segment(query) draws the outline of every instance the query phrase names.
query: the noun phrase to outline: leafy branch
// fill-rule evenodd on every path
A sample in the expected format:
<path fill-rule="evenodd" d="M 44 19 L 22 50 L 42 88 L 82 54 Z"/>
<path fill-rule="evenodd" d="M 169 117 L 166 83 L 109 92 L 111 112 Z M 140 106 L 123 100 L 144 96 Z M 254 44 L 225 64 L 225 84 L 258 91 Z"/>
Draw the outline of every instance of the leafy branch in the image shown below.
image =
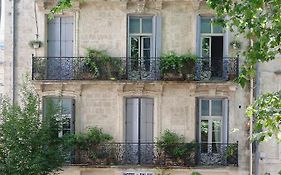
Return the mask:
<path fill-rule="evenodd" d="M 255 1 L 243 0 L 238 1 L 228 0 L 207 0 L 208 6 L 215 10 L 217 14 L 220 19 L 221 23 L 228 27 L 232 32 L 234 31 L 243 36 L 253 42 L 249 46 L 243 53 L 245 57 L 245 62 L 241 69 L 241 73 L 238 78 L 238 82 L 243 88 L 250 79 L 254 77 L 255 73 L 255 64 L 259 62 L 266 62 L 275 59 L 276 55 L 281 53 L 281 8 L 281 4 L 279 0 L 259 0 Z"/>

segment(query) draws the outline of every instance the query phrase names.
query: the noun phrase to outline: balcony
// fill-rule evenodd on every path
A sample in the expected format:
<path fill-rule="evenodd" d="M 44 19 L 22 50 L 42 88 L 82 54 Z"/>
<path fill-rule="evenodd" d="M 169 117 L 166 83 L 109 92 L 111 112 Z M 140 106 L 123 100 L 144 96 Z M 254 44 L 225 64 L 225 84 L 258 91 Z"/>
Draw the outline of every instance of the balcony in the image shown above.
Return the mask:
<path fill-rule="evenodd" d="M 89 58 L 85 57 L 32 57 L 32 79 L 35 80 L 132 80 L 148 80 L 152 81 L 159 80 L 173 80 L 182 81 L 186 80 L 193 81 L 206 81 L 221 80 L 223 81 L 232 80 L 238 76 L 239 70 L 239 59 L 236 57 L 230 57 L 217 59 L 209 58 L 197 58 L 193 68 L 188 71 L 177 72 L 174 77 L 167 77 L 161 71 L 161 58 L 140 58 L 118 57 L 114 57 L 105 59 L 101 58 L 92 58 L 89 63 Z M 189 72 L 187 76 L 184 72 Z M 220 61 L 213 61 L 218 60 Z"/>
<path fill-rule="evenodd" d="M 83 146 L 83 149 L 76 149 L 73 153 L 71 164 L 76 165 L 105 166 L 131 166 L 138 165 L 152 167 L 171 167 L 175 166 L 182 167 L 209 166 L 227 166 L 231 165 L 238 166 L 238 143 L 225 144 L 221 143 L 214 143 L 210 144 L 206 143 L 191 143 L 167 145 L 156 143 L 103 143 L 103 144 Z"/>

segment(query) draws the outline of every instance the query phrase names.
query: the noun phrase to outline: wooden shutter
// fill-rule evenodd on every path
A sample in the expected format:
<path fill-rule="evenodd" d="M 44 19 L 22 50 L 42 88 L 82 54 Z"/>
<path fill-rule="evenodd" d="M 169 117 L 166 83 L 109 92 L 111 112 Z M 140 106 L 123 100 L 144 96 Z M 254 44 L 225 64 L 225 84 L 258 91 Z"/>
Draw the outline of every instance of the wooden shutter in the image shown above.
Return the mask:
<path fill-rule="evenodd" d="M 53 19 L 48 21 L 48 31 L 47 48 L 48 57 L 56 57 L 54 58 L 48 58 L 48 71 L 47 75 L 48 79 L 72 79 L 73 75 L 72 60 L 71 58 L 62 58 L 65 57 L 72 57 L 73 55 L 73 17 L 56 17 Z"/>
<path fill-rule="evenodd" d="M 196 19 L 197 24 L 196 27 L 196 54 L 198 57 L 202 55 L 200 54 L 201 50 L 201 17 L 199 14 Z M 201 76 L 201 66 L 200 61 L 197 61 L 195 65 L 195 78 L 196 80 L 200 80 Z"/>
<path fill-rule="evenodd" d="M 125 132 L 125 136 L 126 142 L 128 142 L 133 143 L 131 142 L 137 143 L 139 138 L 138 129 L 139 131 L 138 115 L 139 117 L 139 102 L 138 104 L 139 99 L 137 98 L 128 98 L 126 101 L 126 111 Z"/>
<path fill-rule="evenodd" d="M 153 99 L 147 98 L 141 98 L 141 108 L 140 125 L 140 142 L 146 143 L 150 143 L 153 142 Z"/>

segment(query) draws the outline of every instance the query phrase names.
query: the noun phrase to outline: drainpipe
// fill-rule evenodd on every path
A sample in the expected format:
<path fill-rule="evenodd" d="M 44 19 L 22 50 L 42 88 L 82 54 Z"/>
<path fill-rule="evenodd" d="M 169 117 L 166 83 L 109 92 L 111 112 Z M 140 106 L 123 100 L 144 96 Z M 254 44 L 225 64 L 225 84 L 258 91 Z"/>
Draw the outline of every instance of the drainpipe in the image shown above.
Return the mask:
<path fill-rule="evenodd" d="M 256 78 L 255 93 L 255 98 L 259 97 L 260 93 L 260 65 L 258 62 L 256 65 Z M 257 141 L 255 144 L 256 148 L 255 157 L 255 175 L 260 175 L 259 170 L 259 165 L 260 155 L 259 148 L 259 144 Z"/>
<path fill-rule="evenodd" d="M 16 47 L 15 40 L 15 33 L 16 29 L 15 24 L 16 22 L 15 21 L 16 17 L 15 19 L 16 7 L 16 0 L 13 0 L 12 3 L 13 3 L 12 6 L 12 22 L 13 20 L 12 26 L 13 24 L 12 31 L 13 29 L 12 34 L 12 39 L 13 45 L 12 43 L 13 47 L 12 54 L 13 55 L 12 62 L 11 67 L 12 65 L 12 103 L 15 104 L 15 72 L 16 72 L 15 68 L 16 56 L 15 58 L 16 50 L 15 52 Z"/>
<path fill-rule="evenodd" d="M 249 138 L 249 143 L 250 159 L 250 163 L 249 161 L 250 165 L 249 167 L 250 171 L 250 175 L 254 174 L 253 173 L 253 144 L 250 140 Z M 252 104 L 254 100 L 253 101 L 254 89 L 254 80 L 252 76 L 250 79 L 250 97 L 249 101 L 251 105 Z M 253 117 L 250 117 L 250 127 L 249 136 L 252 137 L 253 129 Z M 253 41 L 251 38 L 250 42 L 250 46 L 253 47 Z"/>
<path fill-rule="evenodd" d="M 250 140 L 249 138 L 249 142 L 250 146 L 249 144 L 250 158 L 250 175 L 254 174 L 253 173 L 253 153 L 252 155 L 253 149 L 253 144 Z M 253 94 L 254 82 L 252 77 L 250 80 L 250 101 L 249 101 L 251 105 L 253 102 Z M 250 127 L 249 136 L 252 137 L 253 127 L 253 119 L 251 116 L 249 123 L 250 121 Z"/>

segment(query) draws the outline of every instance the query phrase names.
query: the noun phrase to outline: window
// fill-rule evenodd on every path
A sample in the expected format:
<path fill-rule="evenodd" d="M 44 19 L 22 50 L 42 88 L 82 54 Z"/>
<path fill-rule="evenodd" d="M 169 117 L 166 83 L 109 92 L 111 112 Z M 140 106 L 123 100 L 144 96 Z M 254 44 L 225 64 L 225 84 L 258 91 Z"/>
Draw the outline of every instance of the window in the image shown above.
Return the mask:
<path fill-rule="evenodd" d="M 50 110 L 50 105 L 54 108 L 57 116 L 57 120 L 61 123 L 61 128 L 59 132 L 58 133 L 58 137 L 61 137 L 66 134 L 74 133 L 75 129 L 74 124 L 75 126 L 74 109 L 75 106 L 74 99 L 69 98 L 51 97 L 44 97 L 43 102 L 44 109 L 43 107 L 44 116 L 46 114 L 47 110 Z"/>
<path fill-rule="evenodd" d="M 206 17 L 200 16 L 198 21 L 200 26 L 198 30 L 199 36 L 199 49 L 199 56 L 202 57 L 202 75 L 206 76 L 202 78 L 205 78 L 207 77 L 212 78 L 222 78 L 223 74 L 223 58 L 225 54 L 224 45 L 226 44 L 223 29 L 223 27 L 219 25 L 214 22 L 216 20 L 212 17 Z"/>
<path fill-rule="evenodd" d="M 153 117 L 153 113 L 154 103 L 153 99 L 149 98 L 126 98 L 126 112 L 125 121 L 124 126 L 125 124 L 125 141 L 127 145 L 125 152 L 125 158 L 128 164 L 152 164 L 154 156 L 153 151 L 153 124 L 154 126 Z"/>
<path fill-rule="evenodd" d="M 65 17 L 56 17 L 52 20 L 48 20 L 47 37 L 47 45 L 48 65 L 47 63 L 48 69 L 47 73 L 48 79 L 55 79 L 53 80 L 62 79 L 72 79 L 73 77 L 73 70 L 72 59 L 69 57 L 73 57 L 73 17 L 69 17 L 63 16 Z"/>
<path fill-rule="evenodd" d="M 199 99 L 199 141 L 201 144 L 201 151 L 202 153 L 206 153 L 210 152 L 214 153 L 219 151 L 218 148 L 220 147 L 221 143 L 226 143 L 227 141 L 227 124 L 226 126 L 227 120 L 227 99 Z"/>
<path fill-rule="evenodd" d="M 156 61 L 156 57 L 160 56 L 161 42 L 161 18 L 158 16 L 128 16 L 128 50 L 129 62 L 128 60 L 129 65 L 128 69 L 129 73 L 129 78 L 132 79 L 151 78 L 155 78 L 156 74 L 154 74 L 160 71 L 155 71 L 157 65 Z"/>

